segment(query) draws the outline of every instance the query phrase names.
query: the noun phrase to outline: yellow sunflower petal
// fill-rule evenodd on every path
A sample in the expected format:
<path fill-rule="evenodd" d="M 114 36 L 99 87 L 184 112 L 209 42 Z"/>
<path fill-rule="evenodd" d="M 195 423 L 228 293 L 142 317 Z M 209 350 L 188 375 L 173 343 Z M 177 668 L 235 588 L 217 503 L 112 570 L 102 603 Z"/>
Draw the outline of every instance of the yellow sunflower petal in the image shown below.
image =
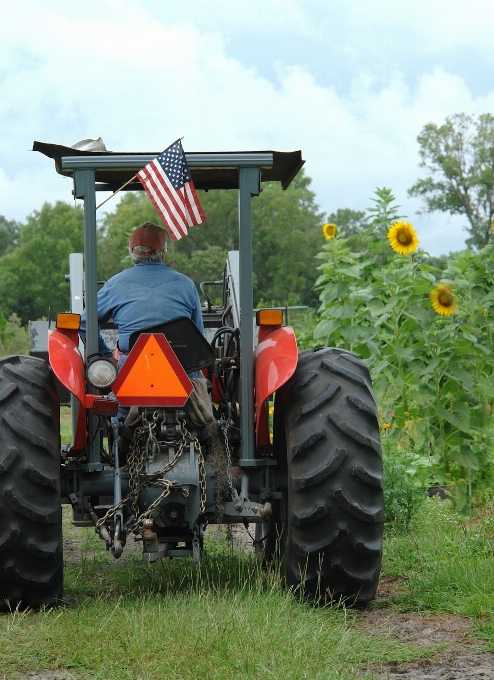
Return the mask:
<path fill-rule="evenodd" d="M 443 283 L 435 287 L 430 294 L 430 301 L 435 312 L 443 316 L 447 316 L 453 314 L 457 311 L 457 301 L 455 296 L 451 289 L 451 285 Z"/>
<path fill-rule="evenodd" d="M 398 253 L 404 255 L 412 253 L 417 249 L 419 242 L 416 231 L 410 222 L 399 221 L 391 225 L 387 235 L 391 248 Z"/>
<path fill-rule="evenodd" d="M 332 223 L 327 223 L 323 225 L 322 229 L 324 237 L 328 240 L 333 239 L 336 235 L 338 230 L 336 225 Z"/>

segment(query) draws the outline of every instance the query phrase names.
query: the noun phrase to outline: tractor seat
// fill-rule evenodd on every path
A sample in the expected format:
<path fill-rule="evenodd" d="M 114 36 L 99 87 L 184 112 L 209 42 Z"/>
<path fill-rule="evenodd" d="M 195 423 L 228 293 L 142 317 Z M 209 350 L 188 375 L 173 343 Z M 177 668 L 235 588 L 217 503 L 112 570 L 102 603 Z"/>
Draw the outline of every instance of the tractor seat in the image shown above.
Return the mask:
<path fill-rule="evenodd" d="M 159 333 L 163 334 L 173 350 L 182 366 L 187 374 L 199 371 L 214 363 L 215 355 L 214 350 L 191 319 L 187 317 L 177 317 L 166 322 L 136 331 L 131 334 L 129 341 L 129 353 L 141 334 Z"/>

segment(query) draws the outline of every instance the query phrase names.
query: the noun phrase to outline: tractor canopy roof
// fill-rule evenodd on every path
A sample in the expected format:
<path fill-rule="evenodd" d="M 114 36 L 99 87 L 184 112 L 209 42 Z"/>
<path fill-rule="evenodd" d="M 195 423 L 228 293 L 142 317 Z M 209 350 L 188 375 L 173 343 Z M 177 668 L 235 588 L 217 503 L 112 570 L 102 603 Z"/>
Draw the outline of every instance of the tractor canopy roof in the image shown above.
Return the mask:
<path fill-rule="evenodd" d="M 217 189 L 239 189 L 239 169 L 237 160 L 240 156 L 245 160 L 252 156 L 252 167 L 261 167 L 261 181 L 279 181 L 285 190 L 304 164 L 301 151 L 284 152 L 270 151 L 186 153 L 195 188 L 204 190 Z M 73 157 L 112 157 L 112 167 L 95 168 L 95 178 L 98 190 L 114 191 L 134 176 L 136 171 L 136 164 L 142 159 L 143 166 L 162 152 L 119 152 L 82 150 L 57 144 L 34 141 L 33 150 L 38 151 L 55 160 L 55 166 L 58 173 L 67 176 L 72 176 L 75 170 L 62 168 L 62 158 Z M 130 190 L 139 190 L 143 186 L 136 180 L 126 187 Z M 273 159 L 266 164 L 265 160 L 268 156 Z"/>

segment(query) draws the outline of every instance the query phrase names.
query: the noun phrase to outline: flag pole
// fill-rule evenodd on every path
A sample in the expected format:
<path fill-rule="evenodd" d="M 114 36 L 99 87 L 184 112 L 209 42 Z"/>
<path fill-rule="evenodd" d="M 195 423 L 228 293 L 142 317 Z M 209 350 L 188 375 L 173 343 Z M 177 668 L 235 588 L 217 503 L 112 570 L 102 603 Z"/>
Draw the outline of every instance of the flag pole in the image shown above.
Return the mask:
<path fill-rule="evenodd" d="M 136 174 L 132 177 L 118 189 L 115 191 L 108 197 L 98 205 L 96 206 L 96 210 L 98 209 L 122 190 L 129 184 L 134 180 L 137 178 L 137 174 Z M 176 141 L 181 141 L 184 137 L 182 136 Z"/>
<path fill-rule="evenodd" d="M 135 175 L 124 184 L 118 189 L 115 191 L 108 197 L 98 205 L 96 206 L 96 210 L 99 208 L 112 198 L 134 180 L 136 179 L 137 175 L 136 173 Z"/>

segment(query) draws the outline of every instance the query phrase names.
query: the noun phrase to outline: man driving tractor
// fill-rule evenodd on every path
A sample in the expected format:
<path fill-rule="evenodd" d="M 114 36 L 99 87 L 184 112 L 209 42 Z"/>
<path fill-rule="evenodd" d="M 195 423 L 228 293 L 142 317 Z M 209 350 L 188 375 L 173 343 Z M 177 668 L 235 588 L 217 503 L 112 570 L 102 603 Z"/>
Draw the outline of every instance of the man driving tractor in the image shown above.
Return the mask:
<path fill-rule="evenodd" d="M 108 280 L 98 293 L 98 324 L 106 323 L 111 317 L 118 329 L 118 348 L 125 358 L 129 351 L 129 339 L 133 332 L 183 316 L 190 317 L 200 331 L 204 334 L 204 329 L 198 292 L 192 280 L 186 276 L 166 266 L 165 261 L 167 246 L 167 231 L 151 223 L 145 223 L 134 230 L 129 239 L 129 250 L 134 266 L 119 273 Z M 109 357 L 113 354 L 99 333 L 98 350 L 104 357 Z M 81 337 L 85 342 L 86 317 L 83 311 L 80 332 Z"/>

